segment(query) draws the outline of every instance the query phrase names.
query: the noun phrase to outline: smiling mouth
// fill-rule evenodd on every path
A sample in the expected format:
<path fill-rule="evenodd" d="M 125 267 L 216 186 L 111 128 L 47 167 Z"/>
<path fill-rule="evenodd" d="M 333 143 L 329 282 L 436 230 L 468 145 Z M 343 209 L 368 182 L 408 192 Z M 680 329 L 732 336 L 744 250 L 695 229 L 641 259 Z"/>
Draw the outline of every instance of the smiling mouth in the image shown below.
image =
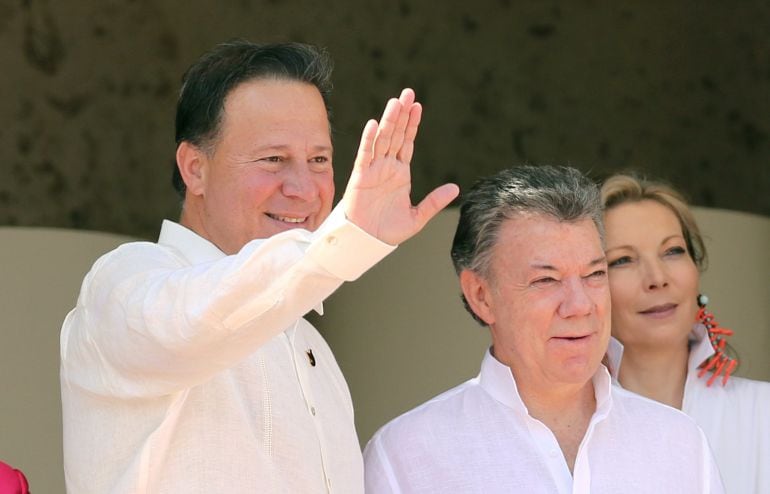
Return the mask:
<path fill-rule="evenodd" d="M 284 223 L 297 224 L 306 222 L 309 216 L 301 217 L 292 217 L 275 215 L 270 213 L 265 213 L 267 216 L 276 221 L 279 221 Z"/>

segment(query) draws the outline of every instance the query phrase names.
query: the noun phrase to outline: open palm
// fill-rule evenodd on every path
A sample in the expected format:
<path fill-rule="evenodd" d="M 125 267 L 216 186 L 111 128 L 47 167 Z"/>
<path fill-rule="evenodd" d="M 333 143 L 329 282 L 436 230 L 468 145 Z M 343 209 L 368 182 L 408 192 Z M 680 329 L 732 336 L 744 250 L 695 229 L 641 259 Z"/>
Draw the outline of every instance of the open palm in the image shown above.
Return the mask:
<path fill-rule="evenodd" d="M 421 230 L 429 220 L 450 203 L 460 192 L 455 184 L 445 184 L 432 191 L 417 206 L 413 206 L 411 200 L 411 175 L 410 164 L 414 148 L 414 142 L 421 118 L 422 108 L 415 100 L 415 93 L 409 88 L 402 90 L 400 98 L 389 100 L 379 123 L 371 119 L 365 126 L 351 176 L 342 200 L 347 218 L 361 228 L 382 241 L 392 245 L 401 243 Z"/>

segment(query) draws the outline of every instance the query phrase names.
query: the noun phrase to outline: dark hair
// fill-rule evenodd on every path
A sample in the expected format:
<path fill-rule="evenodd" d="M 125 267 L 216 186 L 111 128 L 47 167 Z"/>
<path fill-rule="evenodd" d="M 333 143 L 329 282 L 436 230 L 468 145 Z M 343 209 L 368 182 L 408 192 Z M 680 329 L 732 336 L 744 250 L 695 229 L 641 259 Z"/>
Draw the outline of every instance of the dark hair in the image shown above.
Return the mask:
<path fill-rule="evenodd" d="M 568 167 L 540 166 L 520 166 L 506 169 L 496 174 L 477 181 L 463 198 L 460 210 L 460 216 L 451 251 L 452 262 L 458 275 L 467 268 L 488 279 L 493 248 L 497 241 L 500 228 L 505 221 L 523 213 L 546 215 L 563 222 L 572 222 L 590 218 L 596 226 L 599 236 L 603 239 L 602 212 L 598 186 L 576 169 Z M 461 295 L 465 307 L 479 324 L 486 325 L 471 309 L 465 297 Z"/>
<path fill-rule="evenodd" d="M 321 93 L 329 118 L 331 114 L 328 98 L 332 90 L 331 76 L 333 64 L 328 54 L 324 49 L 310 45 L 298 43 L 257 44 L 244 40 L 236 39 L 217 45 L 214 49 L 200 57 L 184 74 L 177 105 L 175 138 L 177 145 L 184 141 L 211 152 L 221 128 L 221 123 L 226 97 L 240 84 L 256 79 L 272 79 L 298 81 L 314 85 Z M 175 162 L 172 181 L 177 192 L 184 198 L 185 185 Z"/>
<path fill-rule="evenodd" d="M 689 254 L 700 271 L 704 271 L 707 265 L 707 254 L 704 242 L 694 217 L 684 197 L 672 187 L 662 182 L 651 181 L 634 175 L 618 174 L 607 179 L 603 184 L 601 190 L 602 201 L 605 211 L 627 202 L 638 202 L 644 200 L 652 200 L 668 208 L 677 218 L 681 227 L 687 248 Z"/>

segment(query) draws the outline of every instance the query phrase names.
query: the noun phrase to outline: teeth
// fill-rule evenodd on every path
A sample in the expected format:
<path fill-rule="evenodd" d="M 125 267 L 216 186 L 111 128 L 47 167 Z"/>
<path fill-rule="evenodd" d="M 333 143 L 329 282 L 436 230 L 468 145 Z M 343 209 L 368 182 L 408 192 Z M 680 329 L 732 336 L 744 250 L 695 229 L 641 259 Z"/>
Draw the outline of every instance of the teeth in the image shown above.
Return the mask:
<path fill-rule="evenodd" d="M 279 221 L 290 223 L 302 223 L 302 222 L 306 221 L 307 217 L 299 218 L 286 217 L 273 215 L 268 215 L 272 218 Z"/>

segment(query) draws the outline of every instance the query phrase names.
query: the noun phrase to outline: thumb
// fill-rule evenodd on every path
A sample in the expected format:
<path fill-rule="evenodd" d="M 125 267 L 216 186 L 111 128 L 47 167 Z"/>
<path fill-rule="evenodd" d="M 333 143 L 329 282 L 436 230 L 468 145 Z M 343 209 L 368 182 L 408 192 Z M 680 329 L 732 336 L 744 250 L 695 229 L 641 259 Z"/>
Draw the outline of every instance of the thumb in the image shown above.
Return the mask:
<path fill-rule="evenodd" d="M 455 184 L 449 183 L 441 186 L 435 189 L 426 196 L 416 207 L 417 215 L 418 231 L 422 229 L 436 214 L 450 204 L 459 194 L 459 187 Z"/>

